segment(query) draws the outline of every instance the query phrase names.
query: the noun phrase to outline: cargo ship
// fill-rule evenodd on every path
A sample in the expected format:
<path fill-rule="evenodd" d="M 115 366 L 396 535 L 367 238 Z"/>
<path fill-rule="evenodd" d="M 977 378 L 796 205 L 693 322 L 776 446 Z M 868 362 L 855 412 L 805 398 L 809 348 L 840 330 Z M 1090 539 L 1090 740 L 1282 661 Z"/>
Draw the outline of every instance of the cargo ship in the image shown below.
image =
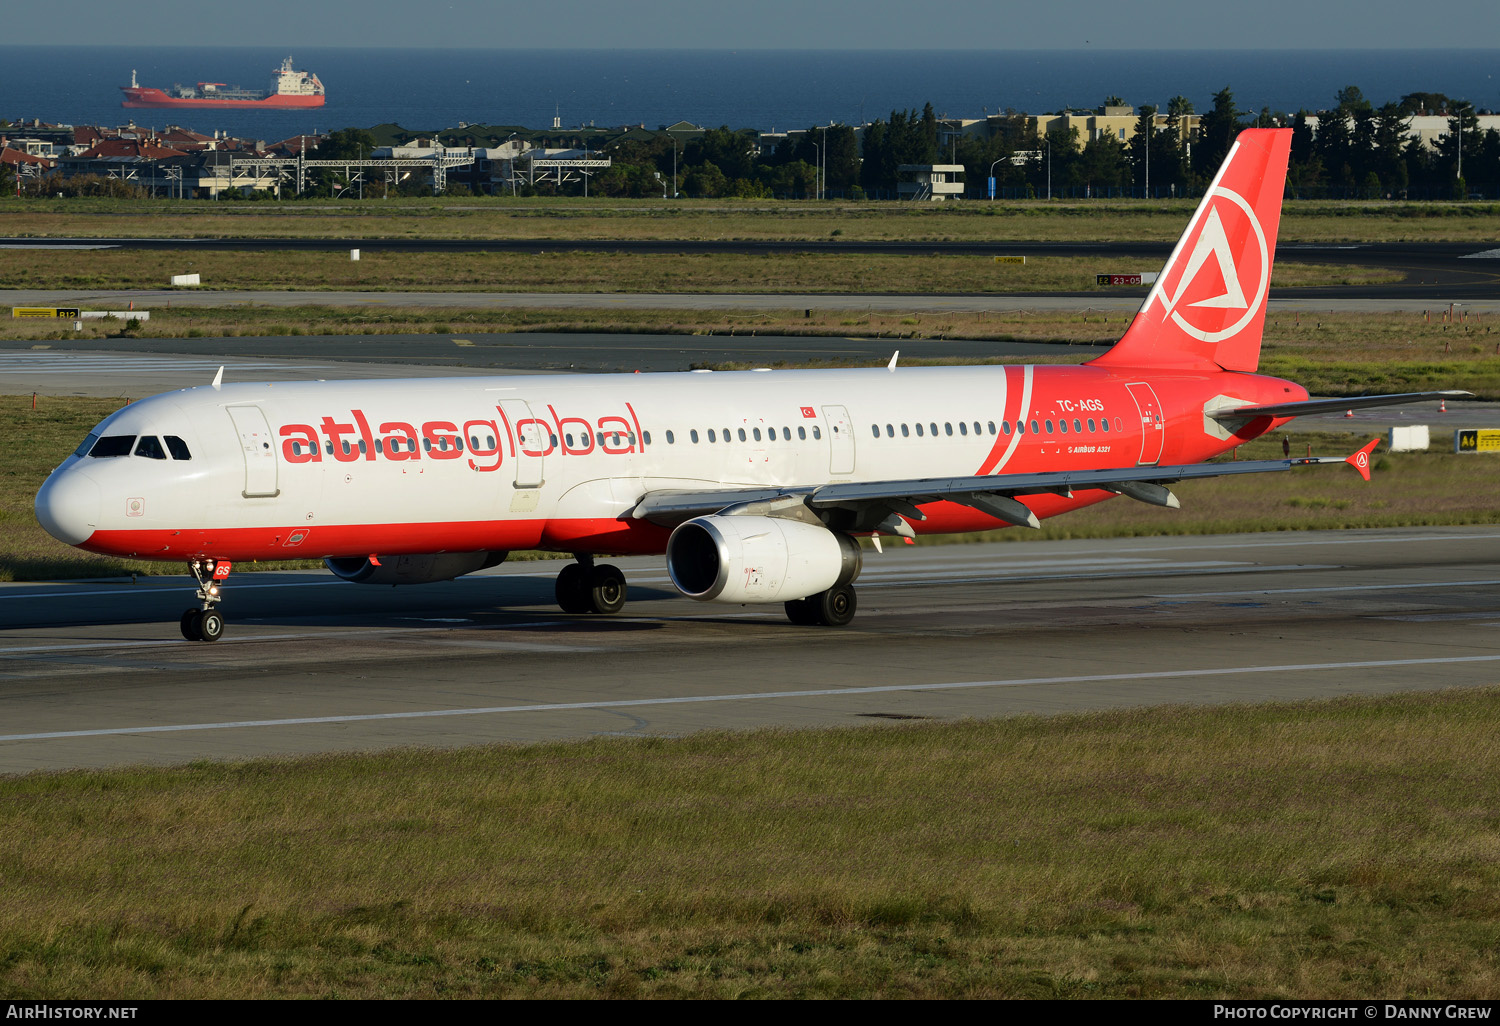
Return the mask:
<path fill-rule="evenodd" d="M 200 82 L 193 86 L 174 84 L 170 90 L 139 86 L 133 69 L 131 85 L 120 87 L 126 95 L 121 107 L 138 108 L 217 107 L 222 108 L 302 108 L 322 107 L 325 102 L 325 88 L 315 74 L 292 69 L 292 58 L 288 56 L 273 74 L 269 91 L 254 90 L 212 82 Z"/>

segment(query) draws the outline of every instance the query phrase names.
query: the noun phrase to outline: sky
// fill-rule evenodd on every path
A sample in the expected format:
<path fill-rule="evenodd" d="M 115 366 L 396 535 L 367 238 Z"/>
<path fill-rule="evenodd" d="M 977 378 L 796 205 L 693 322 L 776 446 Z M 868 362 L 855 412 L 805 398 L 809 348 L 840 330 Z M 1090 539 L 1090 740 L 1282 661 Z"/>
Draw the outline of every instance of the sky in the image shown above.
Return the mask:
<path fill-rule="evenodd" d="M 31 45 L 187 46 L 378 47 L 521 49 L 810 49 L 814 50 L 1251 49 L 1416 49 L 1500 47 L 1500 2 L 1489 0 L 1253 0 L 1227 4 L 1210 0 L 1068 0 L 1060 4 L 998 0 L 761 0 L 729 5 L 706 0 L 433 0 L 255 0 L 217 5 L 191 0 L 51 0 L 47 3 L 11 4 L 4 17 L 4 43 Z"/>

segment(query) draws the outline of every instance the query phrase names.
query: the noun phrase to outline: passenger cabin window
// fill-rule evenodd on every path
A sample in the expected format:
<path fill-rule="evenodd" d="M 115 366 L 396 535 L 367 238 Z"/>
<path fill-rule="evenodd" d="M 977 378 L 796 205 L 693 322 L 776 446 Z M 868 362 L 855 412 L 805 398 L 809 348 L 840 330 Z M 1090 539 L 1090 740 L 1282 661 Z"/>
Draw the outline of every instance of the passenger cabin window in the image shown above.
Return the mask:
<path fill-rule="evenodd" d="M 130 455 L 135 445 L 136 436 L 132 435 L 102 436 L 91 449 L 89 455 L 94 458 L 110 458 Z"/>
<path fill-rule="evenodd" d="M 175 460 L 191 460 L 191 455 L 189 448 L 183 439 L 177 436 L 164 436 L 164 440 L 171 456 Z"/>
<path fill-rule="evenodd" d="M 821 433 L 820 428 L 816 425 L 814 425 L 812 430 L 813 432 L 813 437 L 816 441 L 821 439 Z"/>
<path fill-rule="evenodd" d="M 805 440 L 807 436 L 805 427 L 799 425 L 798 430 L 798 436 L 799 440 Z M 875 430 L 878 438 L 878 426 Z"/>
<path fill-rule="evenodd" d="M 880 436 L 880 430 L 878 425 L 872 424 L 872 436 L 878 439 Z"/>
<path fill-rule="evenodd" d="M 135 448 L 135 455 L 158 460 L 167 460 L 167 455 L 159 439 L 155 436 L 141 436 Z"/>
<path fill-rule="evenodd" d="M 694 444 L 699 444 L 699 435 L 697 429 L 690 429 L 690 441 Z"/>

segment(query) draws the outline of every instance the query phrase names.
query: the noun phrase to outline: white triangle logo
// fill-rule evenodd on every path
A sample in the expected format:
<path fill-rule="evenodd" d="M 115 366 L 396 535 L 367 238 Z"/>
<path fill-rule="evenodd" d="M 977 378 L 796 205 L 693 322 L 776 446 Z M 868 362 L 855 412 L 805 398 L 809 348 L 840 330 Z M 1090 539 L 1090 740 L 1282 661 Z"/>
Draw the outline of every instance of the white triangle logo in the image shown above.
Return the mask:
<path fill-rule="evenodd" d="M 1211 256 L 1215 259 L 1225 288 L 1223 293 L 1188 304 L 1192 307 L 1241 310 L 1248 308 L 1225 231 L 1216 209 L 1210 209 L 1177 287 L 1164 312 L 1170 314 L 1201 269 Z"/>

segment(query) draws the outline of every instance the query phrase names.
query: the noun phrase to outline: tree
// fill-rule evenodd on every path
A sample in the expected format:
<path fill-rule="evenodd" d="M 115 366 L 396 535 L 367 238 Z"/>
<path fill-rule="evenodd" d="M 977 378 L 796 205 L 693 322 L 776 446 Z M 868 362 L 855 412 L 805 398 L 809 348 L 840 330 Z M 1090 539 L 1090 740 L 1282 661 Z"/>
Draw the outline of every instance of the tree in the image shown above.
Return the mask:
<path fill-rule="evenodd" d="M 366 129 L 352 128 L 345 128 L 331 133 L 314 148 L 309 155 L 316 159 L 335 160 L 368 158 L 378 144 L 373 134 Z"/>
<path fill-rule="evenodd" d="M 1205 178 L 1209 178 L 1223 162 L 1240 128 L 1239 120 L 1242 112 L 1236 109 L 1230 87 L 1226 87 L 1214 95 L 1214 107 L 1201 117 L 1199 139 L 1193 150 L 1194 171 Z"/>
<path fill-rule="evenodd" d="M 858 182 L 860 169 L 859 143 L 854 129 L 847 125 L 836 125 L 828 128 L 826 132 L 827 153 L 824 166 L 825 189 L 844 191 L 851 189 Z"/>
<path fill-rule="evenodd" d="M 1373 109 L 1371 103 L 1363 97 L 1362 91 L 1356 85 L 1349 85 L 1337 91 L 1336 96 L 1337 109 L 1351 115 L 1362 111 L 1369 112 Z"/>
<path fill-rule="evenodd" d="M 1167 116 L 1174 121 L 1190 116 L 1195 113 L 1194 103 L 1183 95 L 1176 95 L 1169 100 L 1167 106 Z"/>
<path fill-rule="evenodd" d="M 1438 92 L 1414 92 L 1402 96 L 1398 103 L 1399 108 L 1402 113 L 1408 115 L 1425 115 L 1448 111 L 1451 102 L 1446 95 Z"/>
<path fill-rule="evenodd" d="M 723 196 L 728 186 L 728 179 L 722 170 L 712 162 L 705 162 L 689 169 L 685 176 L 683 189 L 688 195 L 701 198 L 717 198 Z"/>

